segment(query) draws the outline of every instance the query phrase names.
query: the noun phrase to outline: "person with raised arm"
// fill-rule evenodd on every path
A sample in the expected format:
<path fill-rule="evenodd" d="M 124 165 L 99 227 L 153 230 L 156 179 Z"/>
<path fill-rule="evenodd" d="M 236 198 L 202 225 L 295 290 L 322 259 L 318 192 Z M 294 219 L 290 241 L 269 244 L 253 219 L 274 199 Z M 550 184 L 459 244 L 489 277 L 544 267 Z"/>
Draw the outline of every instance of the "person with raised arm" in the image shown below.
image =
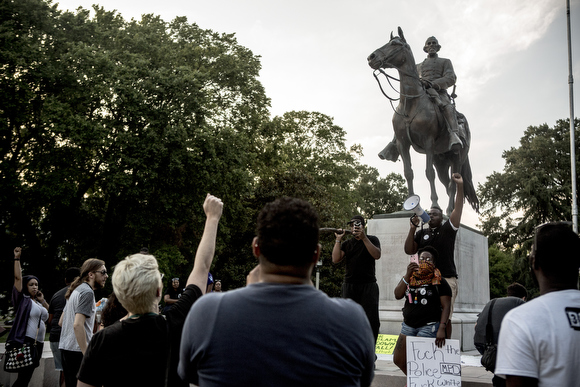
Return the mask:
<path fill-rule="evenodd" d="M 173 387 L 189 386 L 177 376 L 177 368 L 180 340 L 185 319 L 191 307 L 205 292 L 208 273 L 214 256 L 218 225 L 222 214 L 223 204 L 219 198 L 208 194 L 203 204 L 206 220 L 203 234 L 196 252 L 194 266 L 187 280 L 185 290 L 177 302 L 164 314 L 159 314 L 158 305 L 162 296 L 163 283 L 156 258 L 150 254 L 135 254 L 127 257 L 116 265 L 112 278 L 113 288 L 116 296 L 129 313 L 129 317 L 99 331 L 91 340 L 80 369 L 78 386 L 169 386 Z"/>
<path fill-rule="evenodd" d="M 25 343 L 31 344 L 36 343 L 36 357 L 33 361 L 33 365 L 22 369 L 18 372 L 18 377 L 13 386 L 19 387 L 28 385 L 33 375 L 35 369 L 38 367 L 42 354 L 46 329 L 45 323 L 48 318 L 48 304 L 45 299 L 43 294 L 39 289 L 39 281 L 37 277 L 33 275 L 22 276 L 22 271 L 20 262 L 22 249 L 19 247 L 14 248 L 14 282 L 12 292 L 12 304 L 15 310 L 15 316 L 14 323 L 7 338 L 7 349 L 11 346 L 21 346 Z"/>

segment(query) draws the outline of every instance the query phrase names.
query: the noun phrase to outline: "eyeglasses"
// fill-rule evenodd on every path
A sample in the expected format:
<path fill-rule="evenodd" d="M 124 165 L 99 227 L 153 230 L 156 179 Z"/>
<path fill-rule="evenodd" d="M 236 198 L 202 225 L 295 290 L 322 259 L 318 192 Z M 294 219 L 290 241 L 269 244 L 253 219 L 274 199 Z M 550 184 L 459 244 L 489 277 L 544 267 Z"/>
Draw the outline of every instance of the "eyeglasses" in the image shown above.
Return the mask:
<path fill-rule="evenodd" d="M 95 273 L 99 273 L 104 276 L 108 276 L 107 270 L 103 269 L 105 270 L 95 271 Z"/>

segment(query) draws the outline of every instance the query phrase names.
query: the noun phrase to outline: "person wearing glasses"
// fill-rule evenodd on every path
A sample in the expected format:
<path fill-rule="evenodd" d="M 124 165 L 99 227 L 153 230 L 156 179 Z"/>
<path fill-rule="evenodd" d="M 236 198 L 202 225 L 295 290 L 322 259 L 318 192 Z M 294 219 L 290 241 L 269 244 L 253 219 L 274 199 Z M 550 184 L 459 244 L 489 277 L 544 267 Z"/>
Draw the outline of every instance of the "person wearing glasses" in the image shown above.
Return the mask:
<path fill-rule="evenodd" d="M 540 296 L 508 312 L 502 321 L 499 339 L 495 375 L 506 378 L 506 386 L 577 386 L 580 380 L 580 368 L 577 363 L 580 358 L 580 292 L 578 288 L 580 261 L 580 238 L 566 222 L 544 224 L 536 229 L 532 250 L 528 258 L 532 277 L 539 286 Z"/>
<path fill-rule="evenodd" d="M 396 300 L 405 299 L 402 328 L 393 353 L 393 362 L 407 375 L 406 346 L 406 337 L 410 336 L 435 338 L 436 345 L 440 348 L 445 344 L 447 322 L 450 311 L 451 298 L 452 292 L 450 286 L 437 268 L 438 256 L 437 250 L 430 246 L 426 246 L 418 251 L 419 263 L 410 262 L 404 275 L 395 288 L 394 293 Z"/>
<path fill-rule="evenodd" d="M 62 356 L 62 364 L 66 387 L 77 386 L 77 375 L 83 356 L 95 330 L 95 321 L 96 307 L 94 290 L 104 288 L 108 275 L 104 261 L 94 258 L 90 258 L 85 261 L 80 269 L 80 276 L 76 277 L 65 294 L 66 304 L 59 321 L 62 328 L 59 346 Z"/>
<path fill-rule="evenodd" d="M 345 275 L 341 290 L 341 297 L 351 299 L 361 305 L 364 309 L 372 329 L 374 338 L 376 343 L 378 337 L 380 325 L 379 310 L 379 287 L 377 283 L 375 272 L 375 263 L 381 256 L 380 240 L 375 236 L 365 234 L 365 219 L 360 215 L 354 215 L 347 224 L 351 227 L 353 237 L 342 243 L 342 239 L 345 235 L 345 230 L 335 234 L 336 238 L 332 253 L 332 261 L 334 265 L 345 260 Z"/>

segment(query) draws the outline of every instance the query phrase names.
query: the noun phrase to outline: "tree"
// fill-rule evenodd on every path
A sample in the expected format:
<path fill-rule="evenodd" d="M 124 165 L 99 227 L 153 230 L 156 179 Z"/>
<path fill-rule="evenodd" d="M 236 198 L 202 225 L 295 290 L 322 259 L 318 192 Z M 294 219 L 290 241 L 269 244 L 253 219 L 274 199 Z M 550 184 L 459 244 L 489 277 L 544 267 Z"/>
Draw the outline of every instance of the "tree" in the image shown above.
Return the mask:
<path fill-rule="evenodd" d="M 74 12 L 62 12 L 40 0 L 4 1 L 0 7 L 1 54 L 0 128 L 1 200 L 0 211 L 2 245 L 24 244 L 26 257 L 34 257 L 30 270 L 55 274 L 69 265 L 76 264 L 91 256 L 103 258 L 109 265 L 144 245 L 156 250 L 171 252 L 168 246 L 178 246 L 189 263 L 201 234 L 204 218 L 201 204 L 207 192 L 212 192 L 227 201 L 220 243 L 227 245 L 231 230 L 244 220 L 241 198 L 250 193 L 252 180 L 249 168 L 252 156 L 247 144 L 261 122 L 267 120 L 269 101 L 258 79 L 260 60 L 244 47 L 238 45 L 234 36 L 203 30 L 181 17 L 168 24 L 154 15 L 144 15 L 141 20 L 125 21 L 119 14 L 95 7 L 92 19 L 89 11 L 81 8 Z"/>
<path fill-rule="evenodd" d="M 400 174 L 391 173 L 385 178 L 380 177 L 378 171 L 374 168 L 362 164 L 357 167 L 358 175 L 355 186 L 355 193 L 357 196 L 356 206 L 359 212 L 366 218 L 370 218 L 374 215 L 396 212 L 401 210 L 402 204 L 408 196 L 406 182 Z"/>
<path fill-rule="evenodd" d="M 502 155 L 506 162 L 503 173 L 495 172 L 488 176 L 486 182 L 478 187 L 479 195 L 482 199 L 482 227 L 484 234 L 490 238 L 490 243 L 497 243 L 504 248 L 523 247 L 527 248 L 534 229 L 538 225 L 548 221 L 571 220 L 571 188 L 569 126 L 566 120 L 559 120 L 552 129 L 546 124 L 528 127 L 520 141 L 520 147 L 507 150 Z M 579 122 L 575 121 L 577 139 Z"/>
<path fill-rule="evenodd" d="M 145 15 L 139 20 L 126 21 L 120 14 L 95 6 L 92 12 L 81 7 L 74 12 L 61 12 L 47 0 L 0 1 L 0 243 L 4 246 L 24 245 L 23 260 L 27 273 L 43 273 L 43 289 L 48 295 L 62 286 L 61 274 L 69 265 L 79 266 L 88 257 L 102 258 L 109 267 L 144 246 L 160 259 L 160 267 L 171 276 L 190 271 L 196 246 L 201 237 L 205 218 L 201 205 L 208 191 L 225 201 L 213 270 L 229 288 L 243 285 L 247 272 L 255 262 L 247 245 L 253 236 L 256 214 L 266 202 L 283 195 L 301 196 L 316 205 L 324 225 L 341 225 L 355 210 L 370 216 L 402 202 L 402 178 L 393 175 L 381 180 L 377 171 L 360 163 L 362 149 L 357 144 L 347 149 L 344 130 L 334 124 L 332 118 L 317 112 L 290 112 L 270 120 L 269 101 L 258 78 L 261 65 L 258 57 L 237 43 L 234 35 L 204 30 L 180 16 L 169 23 L 154 15 Z M 0 263 L 4 268 L 10 256 L 0 256 Z"/>
<path fill-rule="evenodd" d="M 231 245 L 232 249 L 216 262 L 214 270 L 228 283 L 240 285 L 244 283 L 247 272 L 256 262 L 248 248 L 239 249 L 239 245 L 245 246 L 253 238 L 257 214 L 265 204 L 282 196 L 298 197 L 311 202 L 318 211 L 322 227 L 341 227 L 357 211 L 368 217 L 378 213 L 391 212 L 399 207 L 406 195 L 406 189 L 403 178 L 399 175 L 390 175 L 385 179 L 381 179 L 376 169 L 359 163 L 363 149 L 358 145 L 346 148 L 345 130 L 335 125 L 332 118 L 319 112 L 292 111 L 264 123 L 251 142 L 256 151 L 254 163 L 255 185 L 250 196 L 244 206 L 247 210 L 248 227 L 238 233 L 238 242 Z M 322 234 L 320 238 L 322 246 L 321 289 L 333 296 L 340 296 L 340 287 L 344 273 L 344 267 L 332 265 L 330 255 L 335 237 Z M 235 270 L 235 263 L 242 264 L 243 270 Z"/>
<path fill-rule="evenodd" d="M 535 227 L 543 223 L 551 221 L 571 220 L 572 197 L 571 190 L 570 143 L 569 121 L 559 119 L 552 129 L 546 124 L 528 127 L 520 141 L 520 146 L 504 151 L 502 156 L 506 162 L 503 172 L 494 172 L 487 178 L 486 182 L 478 187 L 478 195 L 481 199 L 482 205 L 481 219 L 483 233 L 488 236 L 490 244 L 495 244 L 501 249 L 514 255 L 514 279 L 530 288 L 535 286 L 529 275 L 527 256 L 530 250 Z M 580 122 L 575 120 L 575 137 L 578 138 Z M 578 168 L 578 154 L 575 167 Z"/>
<path fill-rule="evenodd" d="M 509 285 L 514 282 L 512 278 L 513 274 L 514 258 L 508 253 L 501 250 L 496 246 L 489 246 L 489 272 L 490 294 L 490 299 L 506 296 L 506 290 Z"/>

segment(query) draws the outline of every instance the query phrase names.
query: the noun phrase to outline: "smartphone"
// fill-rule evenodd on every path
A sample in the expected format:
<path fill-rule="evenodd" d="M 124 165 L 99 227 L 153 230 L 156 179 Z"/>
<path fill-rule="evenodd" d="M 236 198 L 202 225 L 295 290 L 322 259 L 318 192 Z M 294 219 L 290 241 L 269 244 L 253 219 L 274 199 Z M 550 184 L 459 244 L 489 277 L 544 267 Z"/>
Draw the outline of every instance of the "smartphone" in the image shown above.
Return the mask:
<path fill-rule="evenodd" d="M 418 254 L 414 254 L 410 256 L 410 261 L 415 263 L 419 264 Z"/>

